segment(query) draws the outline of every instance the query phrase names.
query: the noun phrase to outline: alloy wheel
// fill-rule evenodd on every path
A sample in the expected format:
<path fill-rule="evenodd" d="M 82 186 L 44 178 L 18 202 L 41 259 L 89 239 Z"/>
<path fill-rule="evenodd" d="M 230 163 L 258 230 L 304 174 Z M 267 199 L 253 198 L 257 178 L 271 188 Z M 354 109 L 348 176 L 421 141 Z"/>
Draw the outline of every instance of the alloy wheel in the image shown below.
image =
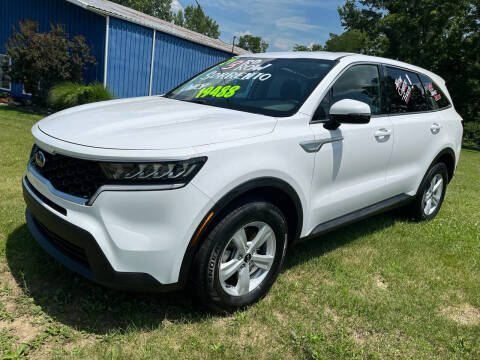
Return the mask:
<path fill-rule="evenodd" d="M 265 222 L 257 221 L 246 224 L 236 231 L 228 243 L 223 251 L 218 268 L 218 276 L 223 290 L 228 294 L 232 296 L 241 296 L 246 295 L 258 287 L 267 276 L 271 268 L 274 261 L 276 249 L 276 238 L 273 229 Z"/>
<path fill-rule="evenodd" d="M 443 178 L 441 174 L 436 174 L 432 179 L 430 183 L 429 187 L 424 194 L 423 199 L 423 208 L 424 214 L 428 216 L 434 213 L 437 209 L 441 199 L 443 191 Z"/>

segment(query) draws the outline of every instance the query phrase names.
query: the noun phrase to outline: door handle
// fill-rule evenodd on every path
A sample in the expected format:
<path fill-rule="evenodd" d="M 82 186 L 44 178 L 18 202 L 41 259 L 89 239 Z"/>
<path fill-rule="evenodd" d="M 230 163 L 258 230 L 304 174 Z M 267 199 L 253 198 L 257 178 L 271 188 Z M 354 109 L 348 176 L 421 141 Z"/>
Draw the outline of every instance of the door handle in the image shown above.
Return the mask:
<path fill-rule="evenodd" d="M 432 133 L 433 134 L 437 134 L 439 133 L 441 129 L 441 125 L 437 123 L 433 123 L 430 128 L 430 129 Z"/>
<path fill-rule="evenodd" d="M 383 138 L 388 137 L 392 135 L 392 130 L 384 128 L 381 128 L 375 132 L 374 136 L 378 138 Z"/>
<path fill-rule="evenodd" d="M 326 139 L 323 139 L 304 141 L 299 144 L 304 150 L 308 153 L 318 152 L 322 147 L 324 144 L 337 142 L 341 141 L 345 138 L 343 136 L 339 136 L 337 137 L 330 138 Z"/>

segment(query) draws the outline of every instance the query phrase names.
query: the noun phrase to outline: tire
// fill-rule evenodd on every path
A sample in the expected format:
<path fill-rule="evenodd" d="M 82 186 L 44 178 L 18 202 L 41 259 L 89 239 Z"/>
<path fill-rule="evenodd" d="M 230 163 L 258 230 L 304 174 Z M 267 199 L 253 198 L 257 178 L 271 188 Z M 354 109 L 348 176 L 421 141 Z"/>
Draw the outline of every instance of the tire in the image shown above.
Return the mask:
<path fill-rule="evenodd" d="M 264 297 L 276 279 L 281 269 L 285 256 L 287 244 L 287 223 L 281 211 L 275 206 L 267 202 L 258 200 L 250 202 L 235 209 L 221 220 L 210 232 L 197 253 L 192 271 L 192 281 L 195 294 L 202 304 L 215 312 L 226 313 L 247 307 Z"/>
<path fill-rule="evenodd" d="M 427 172 L 421 184 L 414 200 L 408 209 L 409 214 L 417 221 L 427 221 L 431 220 L 436 216 L 440 209 L 444 199 L 448 182 L 448 175 L 447 166 L 442 162 L 433 165 Z M 436 185 L 438 185 L 437 189 L 432 192 Z M 428 205 L 428 201 L 430 201 L 430 208 Z"/>

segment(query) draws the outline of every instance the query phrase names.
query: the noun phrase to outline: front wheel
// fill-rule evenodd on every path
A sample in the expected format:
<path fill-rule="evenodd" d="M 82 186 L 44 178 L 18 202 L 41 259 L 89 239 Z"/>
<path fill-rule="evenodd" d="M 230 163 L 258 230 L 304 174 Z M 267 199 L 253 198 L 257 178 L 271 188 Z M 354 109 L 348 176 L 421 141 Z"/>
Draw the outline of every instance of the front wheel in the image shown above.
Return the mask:
<path fill-rule="evenodd" d="M 270 203 L 259 201 L 254 201 L 241 206 L 234 210 L 218 223 L 209 234 L 197 253 L 192 279 L 196 292 L 202 303 L 215 311 L 228 312 L 245 307 L 256 302 L 266 294 L 278 275 L 284 260 L 287 241 L 287 226 L 283 215 L 279 209 Z"/>

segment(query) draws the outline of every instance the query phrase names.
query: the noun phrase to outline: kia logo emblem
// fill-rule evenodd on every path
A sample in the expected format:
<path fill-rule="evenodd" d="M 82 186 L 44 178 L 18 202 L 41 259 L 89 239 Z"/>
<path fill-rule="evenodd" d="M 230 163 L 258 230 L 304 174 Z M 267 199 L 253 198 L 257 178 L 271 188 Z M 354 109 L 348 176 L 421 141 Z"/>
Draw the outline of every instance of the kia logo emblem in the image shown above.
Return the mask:
<path fill-rule="evenodd" d="M 35 156 L 35 162 L 38 167 L 43 168 L 45 166 L 46 160 L 44 153 L 42 151 L 38 151 Z"/>

